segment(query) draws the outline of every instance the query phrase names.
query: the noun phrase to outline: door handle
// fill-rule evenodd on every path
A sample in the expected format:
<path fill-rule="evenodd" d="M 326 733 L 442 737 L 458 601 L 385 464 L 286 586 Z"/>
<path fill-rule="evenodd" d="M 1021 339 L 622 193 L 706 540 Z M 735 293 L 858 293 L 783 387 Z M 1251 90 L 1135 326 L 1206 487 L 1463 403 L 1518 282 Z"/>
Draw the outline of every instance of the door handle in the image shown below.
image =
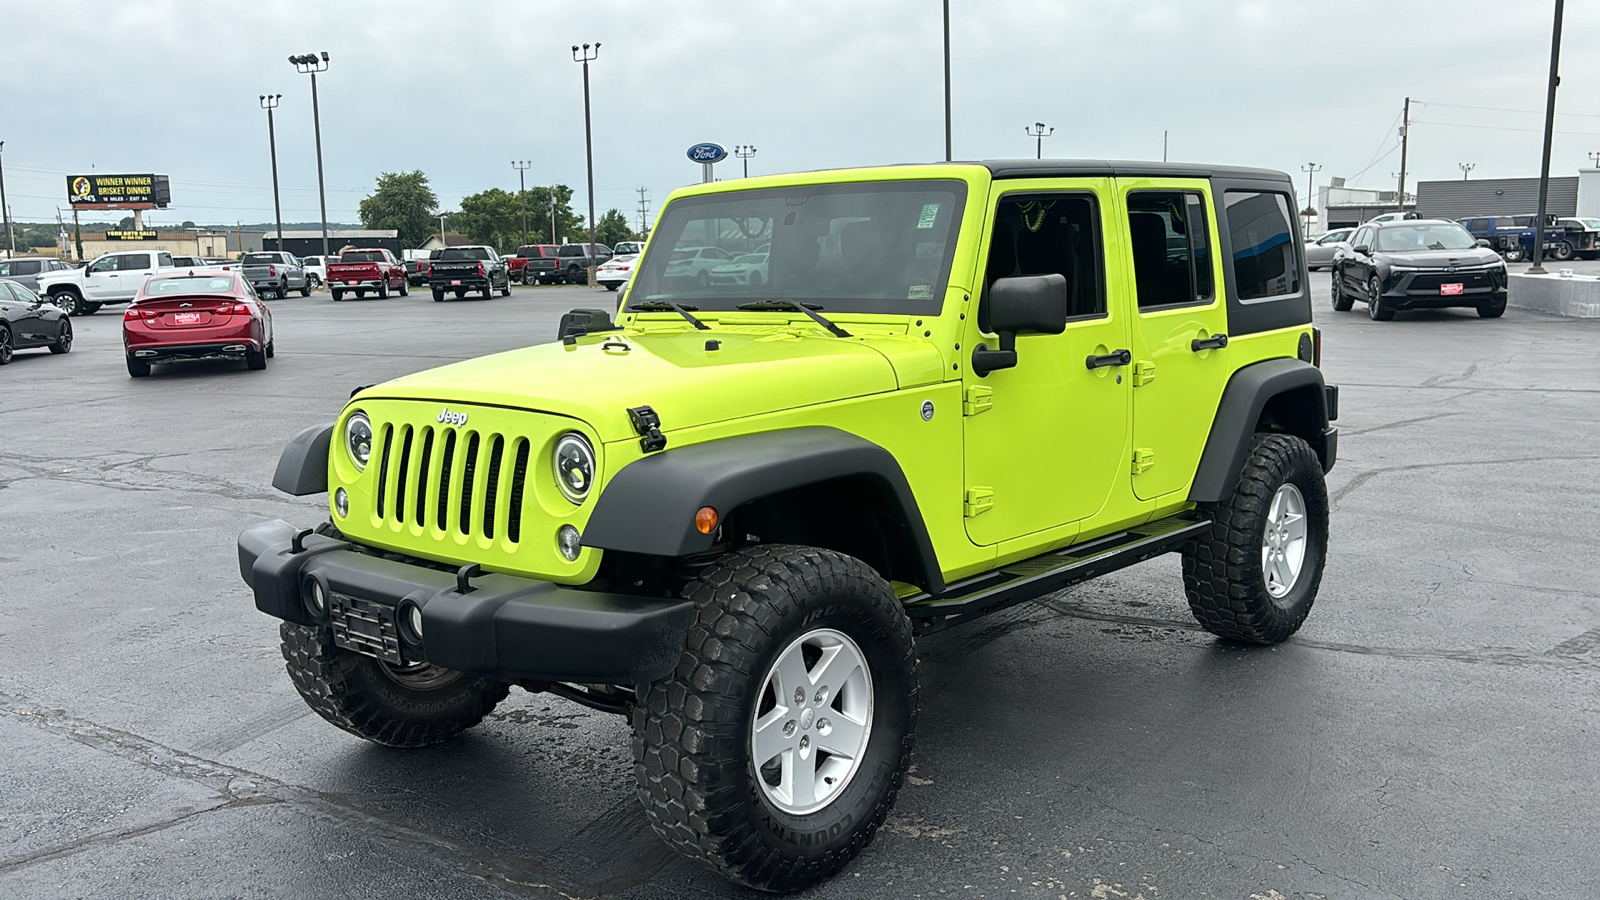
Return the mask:
<path fill-rule="evenodd" d="M 1103 367 L 1113 367 L 1130 365 L 1132 359 L 1131 351 L 1127 349 L 1120 349 L 1108 354 L 1102 355 L 1091 355 L 1086 358 L 1086 367 L 1091 370 Z"/>
<path fill-rule="evenodd" d="M 1203 339 L 1193 339 L 1191 342 L 1191 351 L 1198 352 L 1208 350 L 1225 348 L 1228 344 L 1229 339 L 1226 334 L 1218 334 L 1209 338 Z"/>

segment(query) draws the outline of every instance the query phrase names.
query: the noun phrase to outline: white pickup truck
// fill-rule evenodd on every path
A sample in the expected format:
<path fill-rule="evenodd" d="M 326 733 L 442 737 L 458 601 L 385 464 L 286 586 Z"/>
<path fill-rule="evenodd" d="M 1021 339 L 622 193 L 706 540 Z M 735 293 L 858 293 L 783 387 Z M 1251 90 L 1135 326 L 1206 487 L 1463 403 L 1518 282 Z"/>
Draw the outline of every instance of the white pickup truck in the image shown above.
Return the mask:
<path fill-rule="evenodd" d="M 156 250 L 110 252 L 99 257 L 84 268 L 44 273 L 39 276 L 37 293 L 48 296 L 52 303 L 71 315 L 91 315 L 103 306 L 130 303 L 148 276 L 159 270 L 173 267 L 173 257 L 168 251 Z"/>

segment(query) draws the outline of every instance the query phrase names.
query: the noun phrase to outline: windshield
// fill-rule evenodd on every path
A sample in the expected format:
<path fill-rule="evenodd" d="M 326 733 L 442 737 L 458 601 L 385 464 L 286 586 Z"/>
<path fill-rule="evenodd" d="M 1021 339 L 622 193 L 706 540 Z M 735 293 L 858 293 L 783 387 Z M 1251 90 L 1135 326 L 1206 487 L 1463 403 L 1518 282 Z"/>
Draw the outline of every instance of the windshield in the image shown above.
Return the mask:
<path fill-rule="evenodd" d="M 636 274 L 629 302 L 670 301 L 709 310 L 730 310 L 742 303 L 766 299 L 811 302 L 830 312 L 936 314 L 942 301 L 965 199 L 966 186 L 960 181 L 914 181 L 795 186 L 691 197 L 669 204 L 651 237 L 656 248 Z M 758 252 L 766 253 L 763 277 L 732 284 L 713 283 L 710 270 Z"/>
<path fill-rule="evenodd" d="M 350 263 L 353 262 L 359 263 L 368 262 L 380 262 L 384 261 L 384 257 L 382 253 L 378 251 L 347 251 L 341 255 L 340 262 Z"/>
<path fill-rule="evenodd" d="M 243 258 L 243 262 L 247 264 L 280 264 L 281 260 L 276 254 L 268 253 L 246 253 Z"/>
<path fill-rule="evenodd" d="M 446 261 L 455 260 L 487 260 L 491 259 L 490 251 L 486 248 L 476 247 L 463 247 L 461 248 L 450 248 L 440 251 L 438 259 Z"/>
<path fill-rule="evenodd" d="M 1476 239 L 1459 225 L 1454 223 L 1394 226 L 1378 229 L 1375 249 L 1387 252 L 1418 252 L 1428 250 L 1466 250 L 1476 247 Z"/>
<path fill-rule="evenodd" d="M 152 279 L 145 285 L 145 294 L 149 296 L 160 296 L 200 294 L 232 293 L 233 281 L 232 276 L 219 276 L 203 277 L 190 277 L 159 279 Z"/>

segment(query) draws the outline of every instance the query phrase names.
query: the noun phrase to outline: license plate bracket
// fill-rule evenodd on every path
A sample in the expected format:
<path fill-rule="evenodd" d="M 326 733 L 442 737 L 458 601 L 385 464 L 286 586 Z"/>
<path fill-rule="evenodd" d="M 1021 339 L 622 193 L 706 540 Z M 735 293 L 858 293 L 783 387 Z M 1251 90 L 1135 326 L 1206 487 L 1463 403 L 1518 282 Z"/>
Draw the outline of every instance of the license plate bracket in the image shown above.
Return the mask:
<path fill-rule="evenodd" d="M 381 602 L 330 591 L 329 611 L 335 645 L 342 648 L 394 664 L 403 664 L 395 606 Z"/>

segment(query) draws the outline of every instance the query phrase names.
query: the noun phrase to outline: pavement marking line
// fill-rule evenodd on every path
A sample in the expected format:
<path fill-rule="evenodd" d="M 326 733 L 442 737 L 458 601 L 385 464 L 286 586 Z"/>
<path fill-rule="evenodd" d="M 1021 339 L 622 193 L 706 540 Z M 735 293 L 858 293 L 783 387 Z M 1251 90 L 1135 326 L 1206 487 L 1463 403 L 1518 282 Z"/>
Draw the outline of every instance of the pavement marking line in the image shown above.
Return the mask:
<path fill-rule="evenodd" d="M 404 851 L 425 853 L 432 859 L 465 874 L 508 885 L 545 889 L 566 900 L 582 900 L 582 886 L 554 887 L 549 883 L 561 881 L 534 860 L 498 855 L 416 827 L 371 813 L 337 796 L 276 779 L 181 751 L 129 732 L 72 716 L 62 710 L 45 707 L 13 694 L 0 691 L 0 713 L 99 751 L 126 759 L 159 774 L 200 784 L 217 792 L 224 802 L 203 810 L 186 812 L 168 821 L 125 832 L 109 832 L 78 839 L 12 859 L 0 859 L 0 875 L 41 862 L 67 857 L 105 843 L 113 843 L 164 829 L 209 812 L 241 806 L 286 803 L 337 826 L 357 826 L 367 839 L 401 846 Z"/>

